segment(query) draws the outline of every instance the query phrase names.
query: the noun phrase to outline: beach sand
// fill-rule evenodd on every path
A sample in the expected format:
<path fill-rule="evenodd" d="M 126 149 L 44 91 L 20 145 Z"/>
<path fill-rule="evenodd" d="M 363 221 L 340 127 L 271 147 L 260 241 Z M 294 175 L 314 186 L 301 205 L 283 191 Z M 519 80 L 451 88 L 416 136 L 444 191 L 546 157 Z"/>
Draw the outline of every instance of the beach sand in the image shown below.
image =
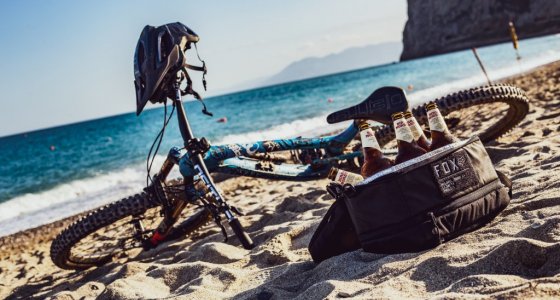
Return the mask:
<path fill-rule="evenodd" d="M 532 100 L 529 116 L 504 137 L 487 145 L 496 168 L 510 176 L 514 183 L 512 201 L 505 211 L 484 228 L 457 238 L 430 251 L 395 255 L 382 255 L 356 251 L 315 264 L 307 251 L 307 245 L 315 229 L 333 200 L 325 191 L 326 180 L 299 183 L 253 179 L 244 177 L 229 179 L 219 184 L 232 204 L 242 208 L 248 215 L 241 219 L 258 246 L 250 251 L 243 249 L 234 237 L 226 244 L 216 226 L 194 241 L 188 239 L 167 244 L 133 258 L 80 272 L 62 270 L 54 266 L 49 257 L 50 240 L 74 217 L 0 239 L 0 298 L 104 299 L 170 298 L 203 299 L 239 298 L 243 299 L 394 298 L 560 298 L 560 61 L 505 81 L 524 88 Z M 468 131 L 489 121 L 489 109 L 473 111 L 479 116 L 453 130 Z"/>

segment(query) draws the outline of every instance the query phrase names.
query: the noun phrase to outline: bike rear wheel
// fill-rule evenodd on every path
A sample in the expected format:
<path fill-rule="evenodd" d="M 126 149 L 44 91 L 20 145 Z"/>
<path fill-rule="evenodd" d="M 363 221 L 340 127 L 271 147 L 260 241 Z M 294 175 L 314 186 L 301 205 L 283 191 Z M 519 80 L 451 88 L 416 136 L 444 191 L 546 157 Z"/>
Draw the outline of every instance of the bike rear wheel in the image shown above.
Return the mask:
<path fill-rule="evenodd" d="M 141 193 L 103 206 L 90 212 L 70 225 L 53 240 L 50 253 L 52 261 L 59 267 L 65 269 L 84 269 L 105 264 L 114 258 L 124 255 L 131 251 L 137 251 L 142 249 L 142 237 L 138 233 L 137 224 L 140 217 L 144 226 L 143 234 L 150 234 L 162 220 L 161 212 L 162 206 L 154 197 L 146 193 Z M 190 207 L 185 209 L 179 220 L 180 224 L 180 232 L 173 232 L 172 237 L 165 241 L 184 237 L 196 231 L 211 220 L 211 214 L 206 208 Z"/>
<path fill-rule="evenodd" d="M 442 114 L 446 116 L 456 112 L 461 112 L 465 109 L 480 105 L 482 110 L 486 107 L 493 108 L 493 105 L 503 104 L 507 109 L 499 120 L 489 127 L 479 132 L 475 132 L 484 144 L 500 137 L 512 129 L 523 120 L 528 113 L 529 109 L 529 99 L 523 90 L 515 86 L 504 84 L 491 85 L 473 88 L 457 92 L 434 100 L 438 106 Z M 376 130 L 376 136 L 379 143 L 382 147 L 392 141 L 395 137 L 393 126 L 389 125 L 384 125 Z M 423 106 L 412 108 L 412 112 L 420 124 L 427 124 L 427 119 L 425 110 Z M 460 122 L 465 121 L 470 118 L 459 114 L 454 118 Z M 496 113 L 502 109 L 498 107 Z"/>

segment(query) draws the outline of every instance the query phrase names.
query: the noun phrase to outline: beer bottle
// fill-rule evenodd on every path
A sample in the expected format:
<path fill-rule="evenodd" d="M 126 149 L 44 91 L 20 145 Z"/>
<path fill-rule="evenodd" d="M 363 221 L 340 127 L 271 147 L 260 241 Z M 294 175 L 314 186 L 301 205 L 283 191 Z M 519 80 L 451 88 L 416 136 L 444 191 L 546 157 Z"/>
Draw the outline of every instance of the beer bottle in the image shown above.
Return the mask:
<path fill-rule="evenodd" d="M 425 105 L 431 134 L 431 142 L 430 151 L 440 148 L 444 146 L 459 141 L 449 131 L 442 115 L 437 106 L 434 102 L 430 102 Z"/>
<path fill-rule="evenodd" d="M 399 112 L 392 115 L 397 143 L 398 149 L 398 153 L 395 160 L 395 163 L 398 164 L 425 154 L 426 150 L 422 149 L 414 140 L 412 133 L 405 120 L 402 112 Z"/>
<path fill-rule="evenodd" d="M 343 185 L 347 183 L 353 185 L 354 185 L 364 180 L 364 178 L 358 174 L 357 174 L 336 168 L 337 167 L 332 167 L 327 177 L 329 179 Z"/>
<path fill-rule="evenodd" d="M 430 142 L 425 135 L 421 127 L 414 116 L 413 115 L 410 111 L 407 111 L 403 113 L 407 123 L 407 124 L 411 131 L 414 138 L 414 139 L 419 146 L 425 150 L 428 151 L 430 150 Z"/>
<path fill-rule="evenodd" d="M 384 156 L 381 150 L 381 148 L 375 136 L 375 134 L 366 121 L 363 121 L 359 123 L 360 134 L 364 159 L 364 162 L 361 169 L 361 175 L 366 178 L 380 171 L 391 167 L 393 163 L 390 159 Z"/>

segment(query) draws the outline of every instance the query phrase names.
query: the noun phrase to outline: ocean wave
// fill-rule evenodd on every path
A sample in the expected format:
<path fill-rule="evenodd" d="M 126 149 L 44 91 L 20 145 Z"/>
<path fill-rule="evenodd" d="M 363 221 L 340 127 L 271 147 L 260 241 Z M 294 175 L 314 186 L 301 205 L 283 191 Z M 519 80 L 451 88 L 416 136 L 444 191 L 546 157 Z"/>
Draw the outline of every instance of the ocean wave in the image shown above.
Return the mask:
<path fill-rule="evenodd" d="M 288 138 L 292 138 L 300 136 L 316 136 L 329 133 L 349 126 L 349 122 L 344 122 L 337 124 L 328 124 L 326 120 L 327 115 L 323 115 L 316 117 L 294 121 L 274 126 L 268 129 L 260 130 L 244 133 L 227 135 L 217 141 L 217 144 L 244 143 L 266 140 Z"/>
<path fill-rule="evenodd" d="M 76 180 L 61 184 L 51 189 L 36 193 L 25 194 L 11 199 L 0 204 L 0 236 L 7 235 L 22 230 L 42 225 L 86 211 L 142 191 L 146 182 L 146 173 L 145 164 L 139 164 L 116 171 L 80 180 Z M 158 155 L 153 166 L 160 166 L 166 156 Z M 178 176 L 178 170 L 169 176 Z"/>

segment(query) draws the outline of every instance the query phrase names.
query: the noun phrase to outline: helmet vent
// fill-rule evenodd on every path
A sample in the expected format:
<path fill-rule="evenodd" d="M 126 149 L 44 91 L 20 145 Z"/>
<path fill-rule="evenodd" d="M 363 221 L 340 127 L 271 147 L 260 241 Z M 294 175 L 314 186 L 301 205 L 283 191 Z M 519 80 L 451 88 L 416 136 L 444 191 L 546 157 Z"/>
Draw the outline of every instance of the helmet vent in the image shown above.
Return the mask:
<path fill-rule="evenodd" d="M 171 37 L 168 31 L 164 31 L 159 33 L 158 38 L 158 56 L 159 62 L 161 62 L 167 58 L 173 47 L 173 42 Z"/>

